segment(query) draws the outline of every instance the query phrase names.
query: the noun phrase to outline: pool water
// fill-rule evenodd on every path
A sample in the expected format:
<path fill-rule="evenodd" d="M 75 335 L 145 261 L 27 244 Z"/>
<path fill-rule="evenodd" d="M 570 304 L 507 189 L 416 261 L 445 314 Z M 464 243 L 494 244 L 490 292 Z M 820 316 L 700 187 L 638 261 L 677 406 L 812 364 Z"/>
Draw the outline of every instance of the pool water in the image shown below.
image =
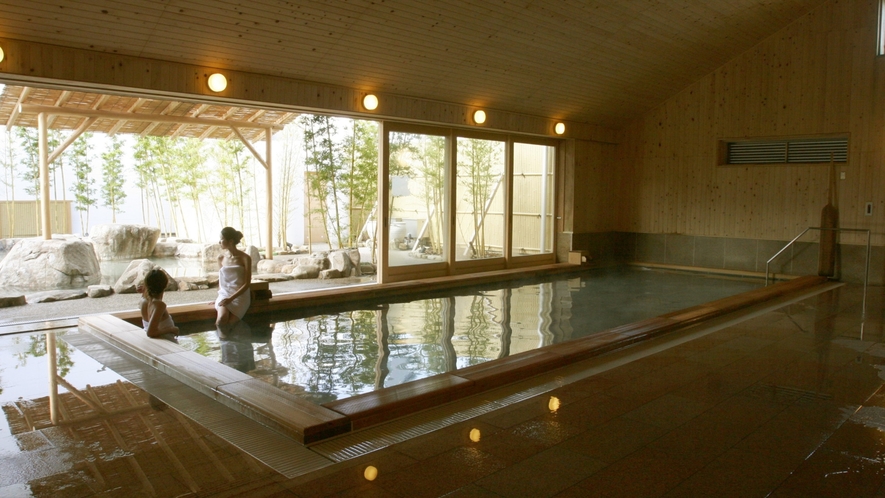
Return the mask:
<path fill-rule="evenodd" d="M 184 327 L 179 343 L 184 347 L 256 377 L 282 389 L 315 402 L 322 403 L 392 386 L 600 332 L 620 325 L 668 313 L 757 288 L 763 284 L 757 279 L 741 279 L 624 267 L 583 272 L 578 276 L 554 276 L 543 281 L 501 283 L 496 286 L 456 290 L 452 295 L 392 303 L 368 303 L 343 312 L 307 313 L 303 310 L 252 317 L 231 328 L 217 330 L 212 322 Z"/>

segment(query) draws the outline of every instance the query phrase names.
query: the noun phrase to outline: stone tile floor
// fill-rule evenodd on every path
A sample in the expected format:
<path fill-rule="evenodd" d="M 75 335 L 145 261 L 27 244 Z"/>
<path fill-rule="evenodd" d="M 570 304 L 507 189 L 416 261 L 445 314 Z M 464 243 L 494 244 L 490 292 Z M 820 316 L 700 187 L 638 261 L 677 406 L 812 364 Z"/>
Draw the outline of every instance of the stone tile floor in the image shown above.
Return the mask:
<path fill-rule="evenodd" d="M 124 423 L 116 431 L 130 454 L 105 460 L 83 453 L 83 463 L 68 472 L 33 481 L 6 476 L 0 496 L 151 496 L 132 462 L 141 463 L 155 496 L 365 496 L 369 497 L 502 496 L 655 496 L 678 497 L 717 496 L 885 496 L 885 327 L 885 289 L 875 288 L 870 293 L 865 319 L 860 316 L 860 288 L 843 286 L 568 384 L 547 393 L 446 428 L 296 478 L 286 479 L 194 424 L 193 431 L 170 430 L 160 434 L 162 445 L 152 433 L 129 434 Z M 177 456 L 196 436 L 210 451 L 192 449 L 177 458 L 186 473 L 170 462 L 168 447 Z M 106 469 L 104 483 L 96 483 L 94 467 Z M 172 417 L 167 410 L 140 414 L 144 417 Z M 143 449 L 125 439 L 130 436 L 143 443 Z M 108 431 L 108 421 L 94 422 Z"/>

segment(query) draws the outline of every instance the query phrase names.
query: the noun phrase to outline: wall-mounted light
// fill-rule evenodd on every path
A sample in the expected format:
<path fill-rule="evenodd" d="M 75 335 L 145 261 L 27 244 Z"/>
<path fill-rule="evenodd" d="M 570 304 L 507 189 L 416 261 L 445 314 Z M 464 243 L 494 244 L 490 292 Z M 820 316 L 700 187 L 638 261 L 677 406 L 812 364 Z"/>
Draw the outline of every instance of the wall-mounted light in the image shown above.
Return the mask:
<path fill-rule="evenodd" d="M 483 124 L 486 120 L 486 115 L 485 111 L 481 110 L 476 110 L 473 115 L 473 119 L 476 124 Z"/>
<path fill-rule="evenodd" d="M 208 77 L 208 85 L 210 89 L 214 92 L 221 92 L 225 90 L 227 86 L 227 82 L 226 78 L 223 74 L 219 73 L 214 73 Z"/>
<path fill-rule="evenodd" d="M 5 56 L 4 52 L 1 46 L 0 48 L 0 62 L 2 62 L 4 60 Z"/>
<path fill-rule="evenodd" d="M 377 109 L 379 102 L 378 97 L 372 94 L 368 94 L 363 97 L 362 103 L 363 107 L 367 110 L 373 110 Z"/>
<path fill-rule="evenodd" d="M 561 135 L 564 134 L 566 128 L 564 123 L 560 122 L 559 122 L 555 124 L 554 130 L 557 135 Z"/>

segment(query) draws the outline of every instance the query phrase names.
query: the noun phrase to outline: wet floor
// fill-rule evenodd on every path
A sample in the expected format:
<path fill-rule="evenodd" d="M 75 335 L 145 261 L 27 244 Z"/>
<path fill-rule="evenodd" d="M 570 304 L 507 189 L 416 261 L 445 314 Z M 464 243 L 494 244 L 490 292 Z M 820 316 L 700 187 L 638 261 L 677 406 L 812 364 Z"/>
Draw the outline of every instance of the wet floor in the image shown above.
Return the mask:
<path fill-rule="evenodd" d="M 844 286 L 709 332 L 648 346 L 647 354 L 630 357 L 630 351 L 557 370 L 536 380 L 562 384 L 551 391 L 295 478 L 283 478 L 190 418 L 153 401 L 149 394 L 73 350 L 63 354 L 57 346 L 56 372 L 73 390 L 59 384 L 55 411 L 51 406 L 46 342 L 24 336 L 3 337 L 0 381 L 4 422 L 0 426 L 0 496 L 534 496 L 803 496 L 882 496 L 885 491 L 885 328 L 885 290 L 876 287 L 870 294 L 866 317 L 861 318 L 860 288 Z M 37 385 L 47 385 L 38 397 L 30 390 Z M 147 387 L 162 398 L 163 386 Z"/>

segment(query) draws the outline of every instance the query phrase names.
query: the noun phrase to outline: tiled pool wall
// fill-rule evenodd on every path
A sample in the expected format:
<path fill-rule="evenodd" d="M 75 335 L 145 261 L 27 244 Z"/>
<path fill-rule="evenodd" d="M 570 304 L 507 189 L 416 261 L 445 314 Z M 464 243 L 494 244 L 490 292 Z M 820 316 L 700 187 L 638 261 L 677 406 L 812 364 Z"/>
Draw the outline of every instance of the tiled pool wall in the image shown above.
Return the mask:
<path fill-rule="evenodd" d="M 630 263 L 644 263 L 764 273 L 767 261 L 790 241 L 748 239 L 744 238 L 694 236 L 690 235 L 617 232 L 583 233 L 563 232 L 559 234 L 559 261 L 567 261 L 568 248 L 588 251 L 594 263 L 601 264 Z M 799 241 L 783 253 L 770 267 L 772 272 L 791 275 L 817 275 L 819 243 Z M 866 245 L 839 244 L 837 248 L 837 271 L 841 271 L 839 280 L 850 283 L 863 283 L 865 267 Z M 871 250 L 869 281 L 871 285 L 885 285 L 885 248 L 873 246 Z"/>

